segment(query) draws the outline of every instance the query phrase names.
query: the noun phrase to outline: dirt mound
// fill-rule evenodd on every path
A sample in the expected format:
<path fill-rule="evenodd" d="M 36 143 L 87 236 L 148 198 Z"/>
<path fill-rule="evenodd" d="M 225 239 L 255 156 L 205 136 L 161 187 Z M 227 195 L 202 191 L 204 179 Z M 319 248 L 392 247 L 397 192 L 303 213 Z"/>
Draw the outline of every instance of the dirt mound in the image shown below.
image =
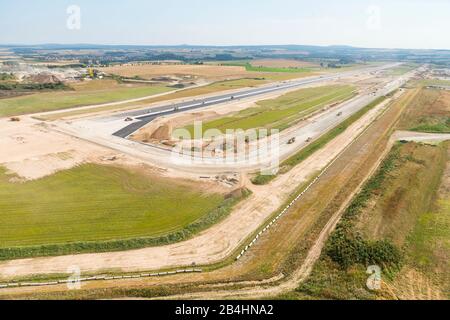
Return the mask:
<path fill-rule="evenodd" d="M 136 132 L 136 133 L 131 136 L 132 140 L 139 141 L 148 142 L 151 140 L 156 140 L 160 141 L 167 140 L 171 140 L 173 130 L 177 128 L 181 128 L 194 122 L 194 120 L 200 121 L 204 121 L 208 119 L 216 117 L 217 113 L 213 111 L 199 111 L 201 112 L 185 113 L 178 114 L 168 117 L 161 117 L 156 119 Z"/>
<path fill-rule="evenodd" d="M 40 73 L 39 74 L 33 75 L 30 76 L 27 80 L 34 83 L 42 83 L 40 84 L 48 83 L 52 83 L 54 84 L 63 82 L 58 77 L 52 74 Z"/>
<path fill-rule="evenodd" d="M 244 194 L 248 194 L 249 192 L 249 190 L 243 187 L 236 189 L 232 191 L 225 196 L 226 199 L 232 198 L 236 199 L 237 198 L 241 198 Z"/>
<path fill-rule="evenodd" d="M 150 137 L 151 139 L 162 140 L 166 140 L 170 139 L 170 135 L 172 131 L 172 127 L 170 123 L 166 123 L 166 124 L 160 126 L 152 133 Z"/>

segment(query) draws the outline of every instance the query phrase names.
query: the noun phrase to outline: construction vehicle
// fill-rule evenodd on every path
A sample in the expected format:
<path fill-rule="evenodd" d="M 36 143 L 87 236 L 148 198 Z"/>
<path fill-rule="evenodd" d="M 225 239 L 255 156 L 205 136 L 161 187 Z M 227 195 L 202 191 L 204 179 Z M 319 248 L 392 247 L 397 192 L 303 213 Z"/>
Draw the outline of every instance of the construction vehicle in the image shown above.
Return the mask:
<path fill-rule="evenodd" d="M 95 78 L 96 73 L 93 68 L 89 68 L 87 69 L 89 77 L 93 79 L 94 78 Z"/>

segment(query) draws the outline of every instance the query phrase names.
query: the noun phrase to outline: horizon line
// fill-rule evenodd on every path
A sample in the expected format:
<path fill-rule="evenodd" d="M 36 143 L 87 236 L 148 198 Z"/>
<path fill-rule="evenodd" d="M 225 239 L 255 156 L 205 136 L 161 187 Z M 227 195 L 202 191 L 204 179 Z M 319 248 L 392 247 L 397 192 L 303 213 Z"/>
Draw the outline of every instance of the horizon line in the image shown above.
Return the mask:
<path fill-rule="evenodd" d="M 285 47 L 291 46 L 308 47 L 318 47 L 323 48 L 332 47 L 336 47 L 373 50 L 406 50 L 429 51 L 450 51 L 450 49 L 436 48 L 411 48 L 389 47 L 367 47 L 351 45 L 339 44 L 324 45 L 308 44 L 233 44 L 229 45 L 222 44 L 218 45 L 210 44 L 121 44 L 99 43 L 75 43 L 53 42 L 47 43 L 0 43 L 0 46 L 7 47 L 14 47 L 51 46 L 90 46 L 121 47 L 211 47 L 218 48 L 241 47 L 278 47 L 276 46 Z"/>

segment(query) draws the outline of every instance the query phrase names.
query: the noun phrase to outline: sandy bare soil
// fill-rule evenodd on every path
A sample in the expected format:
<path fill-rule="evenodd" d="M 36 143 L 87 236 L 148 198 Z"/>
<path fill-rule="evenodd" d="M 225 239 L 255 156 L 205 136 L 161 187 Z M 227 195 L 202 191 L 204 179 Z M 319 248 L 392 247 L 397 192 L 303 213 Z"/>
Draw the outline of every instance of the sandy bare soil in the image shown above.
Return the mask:
<path fill-rule="evenodd" d="M 297 186 L 308 180 L 311 175 L 324 167 L 373 121 L 385 105 L 381 105 L 369 112 L 329 144 L 289 172 L 274 180 L 271 184 L 264 186 L 249 186 L 255 192 L 247 201 L 240 203 L 230 215 L 223 221 L 198 235 L 194 238 L 180 243 L 165 246 L 120 252 L 73 255 L 64 256 L 15 260 L 0 263 L 0 277 L 25 276 L 35 274 L 66 273 L 68 266 L 77 265 L 84 272 L 90 272 L 115 269 L 115 270 L 130 271 L 158 269 L 174 266 L 197 264 L 207 264 L 219 261 L 231 254 L 235 248 L 245 240 L 248 234 L 257 229 L 290 195 Z"/>
<path fill-rule="evenodd" d="M 105 159 L 114 156 L 116 152 L 61 134 L 49 130 L 44 126 L 24 116 L 20 122 L 11 122 L 6 119 L 0 119 L 0 166 L 4 166 L 11 172 L 25 179 L 37 179 L 54 173 L 60 170 L 68 169 L 85 162 L 101 162 Z"/>
<path fill-rule="evenodd" d="M 396 131 L 394 134 L 395 139 L 398 140 L 414 141 L 419 142 L 437 142 L 441 141 L 450 140 L 450 134 L 442 133 L 426 133 L 411 131 Z"/>

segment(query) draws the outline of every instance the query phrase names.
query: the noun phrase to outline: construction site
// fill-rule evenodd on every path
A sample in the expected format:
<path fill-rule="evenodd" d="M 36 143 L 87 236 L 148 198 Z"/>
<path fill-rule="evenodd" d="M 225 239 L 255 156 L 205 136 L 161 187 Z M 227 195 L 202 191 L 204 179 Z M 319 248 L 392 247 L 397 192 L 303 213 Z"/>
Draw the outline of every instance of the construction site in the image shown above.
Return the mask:
<path fill-rule="evenodd" d="M 43 300 L 75 300 L 77 311 L 88 304 L 99 305 L 103 316 L 127 317 L 140 306 L 155 319 L 271 318 L 287 320 L 310 312 L 318 316 L 332 309 L 334 316 L 365 315 L 372 305 L 359 312 L 352 306 L 366 301 L 377 306 L 391 300 L 450 300 L 450 43 L 444 32 L 450 30 L 449 1 L 367 1 L 350 2 L 312 1 L 141 1 L 44 1 L 2 2 L 0 44 L 0 301 L 18 315 L 24 309 L 65 316 Z M 39 300 L 32 308 L 19 308 L 11 300 Z M 392 314 L 384 305 L 376 311 Z M 131 308 L 121 304 L 133 299 Z"/>
<path fill-rule="evenodd" d="M 200 91 L 202 87 L 171 90 L 119 101 L 97 103 L 27 113 L 13 112 L 0 119 L 0 222 L 0 298 L 74 299 L 111 298 L 222 299 L 325 298 L 377 298 L 390 299 L 420 297 L 443 299 L 448 291 L 448 279 L 430 278 L 428 273 L 408 262 L 402 266 L 391 260 L 377 260 L 376 246 L 381 239 L 395 257 L 396 248 L 404 245 L 409 231 L 405 229 L 401 239 L 384 230 L 387 222 L 380 218 L 376 232 L 357 221 L 374 253 L 371 259 L 389 268 L 399 268 L 398 277 L 421 278 L 420 291 L 406 291 L 397 286 L 397 279 L 387 280 L 377 292 L 365 288 L 355 275 L 352 285 L 361 287 L 357 296 L 338 288 L 342 271 L 338 266 L 344 257 L 333 255 L 335 233 L 346 229 L 342 225 L 361 195 L 383 172 L 400 152 L 407 161 L 440 168 L 429 182 L 435 192 L 422 201 L 431 207 L 438 197 L 448 200 L 448 130 L 449 98 L 446 91 L 430 87 L 430 68 L 424 64 L 406 68 L 400 63 L 379 63 L 331 73 L 289 74 L 289 79 L 274 79 L 261 83 L 245 82 L 236 87 Z M 336 282 L 326 293 L 321 286 L 324 269 L 336 270 Z M 346 267 L 364 274 L 366 261 L 356 260 Z M 147 65 L 138 75 L 163 76 Z M 126 77 L 133 77 L 139 65 L 127 70 Z M 205 78 L 206 86 L 225 80 Z M 432 158 L 420 161 L 422 152 L 433 154 Z M 181 73 L 202 70 L 182 67 Z M 72 283 L 80 283 L 77 290 L 69 289 Z M 435 104 L 438 108 L 426 109 L 426 103 Z M 45 97 L 46 93 L 37 93 L 34 99 Z M 425 102 L 415 108 L 416 99 Z M 259 62 L 267 69 L 268 60 Z M 406 224 L 415 231 L 413 221 Z M 111 80 L 97 79 L 93 83 Z M 377 193 L 380 198 L 390 196 Z"/>

